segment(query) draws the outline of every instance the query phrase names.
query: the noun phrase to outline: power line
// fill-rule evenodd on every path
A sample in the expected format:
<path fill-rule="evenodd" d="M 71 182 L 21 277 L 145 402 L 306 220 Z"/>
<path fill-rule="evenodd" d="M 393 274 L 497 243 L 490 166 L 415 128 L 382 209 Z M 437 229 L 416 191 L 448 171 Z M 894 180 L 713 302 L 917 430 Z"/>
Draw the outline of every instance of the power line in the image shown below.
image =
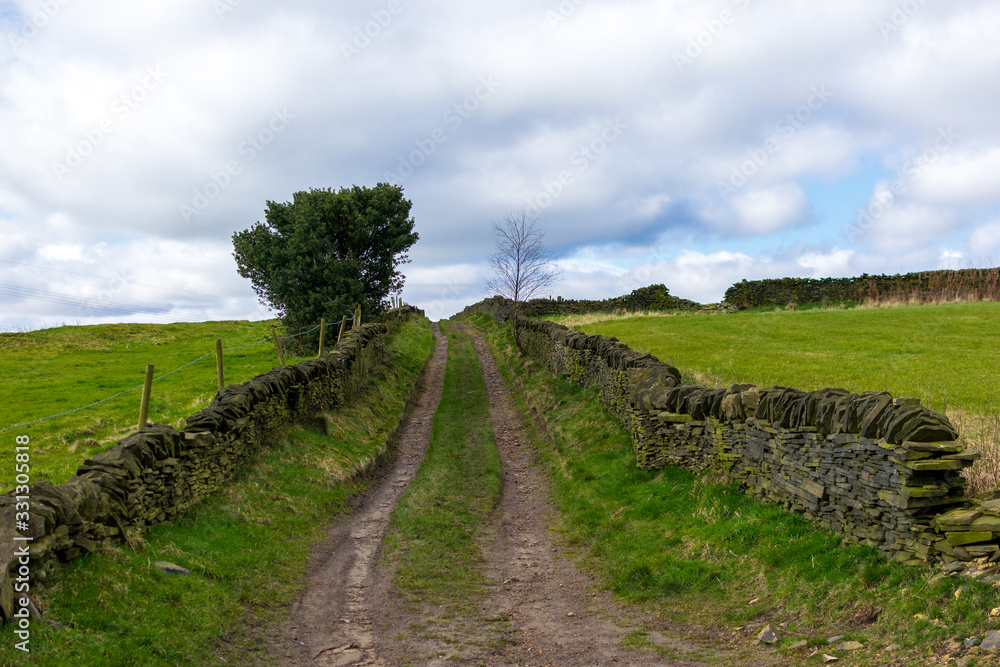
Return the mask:
<path fill-rule="evenodd" d="M 178 316 L 185 317 L 204 322 L 205 317 L 173 310 L 171 315 L 166 314 L 166 309 L 157 309 L 149 307 L 108 301 L 99 302 L 87 300 L 71 295 L 15 285 L 0 284 L 0 294 L 38 301 L 98 310 L 103 310 L 123 315 L 136 314 L 142 314 L 170 321 Z"/>

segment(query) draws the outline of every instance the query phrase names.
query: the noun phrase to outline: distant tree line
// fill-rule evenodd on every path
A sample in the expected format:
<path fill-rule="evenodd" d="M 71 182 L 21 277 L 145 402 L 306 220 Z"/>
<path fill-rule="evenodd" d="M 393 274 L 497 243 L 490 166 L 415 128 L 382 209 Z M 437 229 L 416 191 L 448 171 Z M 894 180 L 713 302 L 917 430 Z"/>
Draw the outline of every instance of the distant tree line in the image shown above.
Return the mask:
<path fill-rule="evenodd" d="M 1000 268 L 983 269 L 940 270 L 890 275 L 863 275 L 849 278 L 789 278 L 742 281 L 731 286 L 725 293 L 725 301 L 740 308 L 768 306 L 799 305 L 825 301 L 883 303 L 889 302 L 910 303 L 930 303 L 952 301 L 1000 300 Z"/>
<path fill-rule="evenodd" d="M 701 305 L 696 302 L 670 295 L 669 290 L 662 284 L 656 284 L 637 289 L 626 295 L 602 300 L 584 300 L 556 298 L 532 299 L 523 303 L 518 309 L 521 315 L 527 317 L 538 317 L 557 314 L 576 314 L 647 311 L 662 311 L 684 309 L 696 309 Z"/>

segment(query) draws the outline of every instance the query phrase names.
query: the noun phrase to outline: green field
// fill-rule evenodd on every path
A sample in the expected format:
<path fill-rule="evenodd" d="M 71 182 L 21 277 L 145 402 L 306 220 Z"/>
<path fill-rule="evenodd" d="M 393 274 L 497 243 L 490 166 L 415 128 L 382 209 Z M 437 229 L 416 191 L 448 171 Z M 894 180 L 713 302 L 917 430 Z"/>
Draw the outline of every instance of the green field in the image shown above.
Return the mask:
<path fill-rule="evenodd" d="M 873 390 L 920 398 L 923 404 L 940 411 L 958 410 L 991 415 L 1000 409 L 1000 303 L 984 302 L 883 308 L 746 311 L 723 315 L 682 315 L 667 317 L 637 317 L 575 326 L 570 319 L 567 324 L 588 333 L 616 337 L 638 351 L 649 352 L 679 368 L 687 381 L 716 384 L 751 383 L 763 386 L 781 385 L 810 390 L 839 386 L 855 392 Z"/>
<path fill-rule="evenodd" d="M 33 481 L 48 480 L 58 484 L 67 481 L 84 459 L 107 448 L 138 427 L 140 391 L 131 391 L 99 405 L 64 416 L 8 430 L 12 426 L 73 410 L 142 385 L 147 364 L 154 364 L 156 379 L 207 354 L 204 359 L 154 383 L 148 420 L 180 426 L 185 418 L 210 404 L 217 389 L 215 341 L 221 337 L 224 349 L 251 345 L 270 336 L 275 321 L 224 321 L 159 325 L 128 324 L 58 327 L 28 333 L 0 333 L 0 431 L 10 444 L 19 435 L 30 437 Z M 279 364 L 273 343 L 267 342 L 224 353 L 226 384 L 241 383 Z M 4 447 L 1 464 L 13 471 L 13 447 Z M 11 490 L 10 475 L 0 475 L 0 494 Z M 290 354 L 285 361 L 295 363 L 300 359 Z"/>

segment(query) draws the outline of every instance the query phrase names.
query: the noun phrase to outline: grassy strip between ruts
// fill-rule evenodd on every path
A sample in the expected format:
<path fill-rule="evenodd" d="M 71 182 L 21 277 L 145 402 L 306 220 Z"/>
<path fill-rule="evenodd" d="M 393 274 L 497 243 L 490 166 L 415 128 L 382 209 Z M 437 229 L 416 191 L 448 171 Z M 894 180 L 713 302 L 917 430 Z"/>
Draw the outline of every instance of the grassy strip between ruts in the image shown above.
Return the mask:
<path fill-rule="evenodd" d="M 554 499 L 562 516 L 561 528 L 568 542 L 586 554 L 583 562 L 604 584 L 626 600 L 649 605 L 671 624 L 721 628 L 729 635 L 751 641 L 764 624 L 773 624 L 782 640 L 776 646 L 776 660 L 784 653 L 792 664 L 819 664 L 823 653 L 840 656 L 843 665 L 910 665 L 935 652 L 960 652 L 957 643 L 997 627 L 988 612 L 1000 604 L 1000 594 L 989 585 L 946 580 L 930 583 L 935 570 L 904 567 L 885 561 L 875 549 L 842 545 L 838 536 L 808 525 L 802 518 L 779 507 L 761 504 L 744 495 L 735 482 L 696 476 L 678 467 L 649 472 L 637 470 L 628 434 L 613 415 L 601 406 L 595 389 L 581 389 L 516 353 L 509 331 L 482 315 L 471 320 L 485 329 L 507 379 L 525 412 L 535 414 L 534 439 L 553 481 Z M 864 648 L 847 654 L 826 641 L 837 634 L 864 644 Z M 790 652 L 789 645 L 804 639 L 810 646 Z"/>
<path fill-rule="evenodd" d="M 371 376 L 358 400 L 309 425 L 289 427 L 257 460 L 248 464 L 230 486 L 193 508 L 174 525 L 160 525 L 132 542 L 134 547 L 108 547 L 71 563 L 37 589 L 45 618 L 32 626 L 30 665 L 166 665 L 273 664 L 262 629 L 287 619 L 289 605 L 300 589 L 312 547 L 324 538 L 325 526 L 348 508 L 347 501 L 369 483 L 354 473 L 366 470 L 385 450 L 419 374 L 434 346 L 427 320 L 403 324 L 388 342 L 388 362 Z M 16 640 L 10 625 L 0 632 L 0 666 L 29 664 L 29 656 L 13 648 Z M 190 569 L 190 576 L 164 575 L 152 564 L 162 559 Z"/>
<path fill-rule="evenodd" d="M 447 321 L 440 324 L 448 336 L 448 356 L 442 398 L 434 418 L 431 439 L 421 466 L 393 515 L 383 557 L 395 566 L 394 586 L 407 605 L 422 611 L 422 622 L 407 629 L 416 635 L 441 639 L 460 651 L 466 639 L 484 640 L 481 636 L 469 636 L 469 623 L 482 623 L 480 606 L 484 593 L 484 578 L 479 568 L 483 560 L 476 541 L 495 514 L 500 492 L 500 464 L 490 425 L 489 405 L 478 359 L 470 336 Z"/>

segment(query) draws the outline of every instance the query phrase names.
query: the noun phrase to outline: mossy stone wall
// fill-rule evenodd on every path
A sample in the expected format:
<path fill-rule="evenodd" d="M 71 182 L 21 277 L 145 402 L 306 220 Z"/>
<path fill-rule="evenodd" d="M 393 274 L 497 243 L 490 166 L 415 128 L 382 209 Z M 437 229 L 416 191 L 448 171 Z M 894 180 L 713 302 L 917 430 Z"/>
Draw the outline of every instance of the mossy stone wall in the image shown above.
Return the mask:
<path fill-rule="evenodd" d="M 73 478 L 58 486 L 44 480 L 30 485 L 29 530 L 17 534 L 29 538 L 30 568 L 33 581 L 42 580 L 55 565 L 95 550 L 100 543 L 121 540 L 128 528 L 141 530 L 156 523 L 174 520 L 194 504 L 223 487 L 239 467 L 253 458 L 276 428 L 314 414 L 344 405 L 356 395 L 367 376 L 386 357 L 385 336 L 407 318 L 424 313 L 408 306 L 389 312 L 385 323 L 366 324 L 349 334 L 326 355 L 291 366 L 279 366 L 242 384 L 224 387 L 209 406 L 187 418 L 185 427 L 179 430 L 166 425 L 153 425 L 131 434 L 106 451 L 84 461 Z M 0 558 L 0 619 L 10 619 L 13 608 L 12 570 L 17 564 L 10 546 L 14 540 L 6 540 Z M 12 515 L 16 500 L 13 492 L 0 496 L 0 520 Z"/>
<path fill-rule="evenodd" d="M 965 450 L 957 440 L 957 431 L 945 416 L 923 407 L 914 399 L 894 397 L 884 392 L 851 393 L 838 388 L 807 392 L 787 387 L 734 386 L 718 389 L 680 383 L 680 372 L 650 355 L 641 355 L 614 338 L 588 335 L 551 322 L 519 319 L 516 329 L 521 348 L 553 372 L 584 386 L 597 385 L 603 401 L 630 431 L 638 468 L 651 470 L 674 464 L 698 471 L 713 470 L 737 479 L 748 494 L 802 514 L 806 519 L 844 536 L 845 541 L 877 547 L 889 558 L 910 564 L 971 559 L 982 556 L 1000 557 L 1000 500 L 993 505 L 964 498 L 967 482 L 960 472 L 980 457 L 978 452 Z M 467 312 L 491 312 L 488 306 L 478 306 Z"/>

